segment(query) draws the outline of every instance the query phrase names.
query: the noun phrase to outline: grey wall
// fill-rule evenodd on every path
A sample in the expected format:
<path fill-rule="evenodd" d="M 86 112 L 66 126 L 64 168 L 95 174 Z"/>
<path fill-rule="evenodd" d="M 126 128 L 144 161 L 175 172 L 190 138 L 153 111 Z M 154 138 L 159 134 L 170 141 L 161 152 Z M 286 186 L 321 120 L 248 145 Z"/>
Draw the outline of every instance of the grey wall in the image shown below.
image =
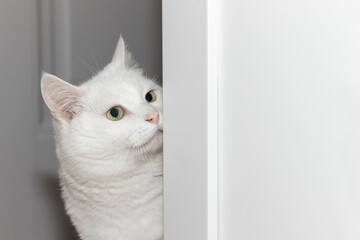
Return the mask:
<path fill-rule="evenodd" d="M 0 4 L 0 153 L 0 239 L 5 240 L 50 240 L 65 240 L 76 239 L 76 234 L 72 228 L 64 212 L 58 186 L 57 173 L 57 164 L 51 126 L 51 118 L 40 96 L 39 87 L 40 74 L 42 70 L 55 74 L 68 81 L 78 84 L 91 76 L 90 67 L 96 71 L 110 61 L 112 54 L 120 33 L 122 34 L 135 57 L 142 65 L 148 75 L 157 77 L 160 82 L 162 77 L 161 50 L 161 0 L 108 0 L 104 1 L 90 0 L 2 0 Z"/>
<path fill-rule="evenodd" d="M 36 108 L 33 96 L 34 90 L 33 81 L 37 71 L 36 58 L 36 52 L 32 51 L 36 48 L 36 43 L 32 32 L 35 7 L 31 1 L 0 1 L 0 106 L 0 238 L 5 240 L 10 239 L 27 239 L 27 236 L 33 235 L 33 227 L 32 220 L 34 204 L 34 161 L 33 157 L 34 153 L 34 118 L 33 112 Z"/>

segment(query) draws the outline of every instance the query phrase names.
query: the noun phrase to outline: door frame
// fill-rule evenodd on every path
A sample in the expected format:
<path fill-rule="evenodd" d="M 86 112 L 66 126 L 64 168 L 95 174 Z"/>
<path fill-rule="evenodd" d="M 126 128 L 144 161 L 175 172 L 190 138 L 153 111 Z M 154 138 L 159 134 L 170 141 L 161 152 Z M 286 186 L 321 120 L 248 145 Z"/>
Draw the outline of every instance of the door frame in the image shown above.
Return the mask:
<path fill-rule="evenodd" d="M 188 0 L 181 1 L 171 0 L 164 0 L 162 4 L 163 18 L 163 80 L 164 102 L 164 227 L 165 239 L 172 240 L 218 240 L 218 102 L 217 29 L 217 15 L 218 7 L 217 0 L 204 0 L 200 1 Z"/>

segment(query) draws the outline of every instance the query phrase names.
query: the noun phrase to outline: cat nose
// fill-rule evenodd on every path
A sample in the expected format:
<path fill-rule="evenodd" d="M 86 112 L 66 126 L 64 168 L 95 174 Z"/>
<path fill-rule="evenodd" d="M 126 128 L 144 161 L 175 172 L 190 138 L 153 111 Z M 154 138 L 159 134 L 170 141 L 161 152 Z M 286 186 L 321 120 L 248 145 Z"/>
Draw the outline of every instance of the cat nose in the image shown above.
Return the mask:
<path fill-rule="evenodd" d="M 159 114 L 156 110 L 152 110 L 148 112 L 145 115 L 145 121 L 156 124 L 160 123 L 159 122 Z"/>

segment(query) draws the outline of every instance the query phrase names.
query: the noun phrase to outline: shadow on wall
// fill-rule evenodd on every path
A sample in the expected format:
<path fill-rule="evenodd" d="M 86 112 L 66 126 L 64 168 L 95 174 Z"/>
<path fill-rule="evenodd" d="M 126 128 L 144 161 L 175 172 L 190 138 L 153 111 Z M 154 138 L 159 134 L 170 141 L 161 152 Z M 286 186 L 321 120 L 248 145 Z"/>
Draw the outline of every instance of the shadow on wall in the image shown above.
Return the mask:
<path fill-rule="evenodd" d="M 53 235 L 55 236 L 51 239 L 62 240 L 79 240 L 78 235 L 68 216 L 65 211 L 65 207 L 61 197 L 61 192 L 58 177 L 54 175 L 44 174 L 38 174 L 38 186 L 40 187 L 41 195 L 44 198 L 43 201 L 47 206 L 44 206 L 45 209 L 52 210 L 44 215 L 38 217 L 49 218 L 53 223 L 50 230 L 52 236 Z"/>

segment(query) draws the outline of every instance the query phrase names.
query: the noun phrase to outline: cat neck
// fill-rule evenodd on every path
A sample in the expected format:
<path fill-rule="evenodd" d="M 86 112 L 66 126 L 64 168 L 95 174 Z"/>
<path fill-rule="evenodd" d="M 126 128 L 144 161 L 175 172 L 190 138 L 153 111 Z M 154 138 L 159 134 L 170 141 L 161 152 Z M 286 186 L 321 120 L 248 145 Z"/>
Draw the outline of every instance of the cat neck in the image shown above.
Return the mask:
<path fill-rule="evenodd" d="M 147 194 L 154 191 L 155 195 L 160 194 L 162 190 L 163 169 L 162 168 L 162 154 L 158 154 L 157 156 L 145 162 L 140 166 L 132 169 L 131 171 L 108 175 L 91 175 L 84 172 L 80 173 L 72 168 L 61 165 L 60 168 L 60 180 L 62 189 L 65 195 L 77 202 L 81 202 L 85 201 L 90 202 L 94 201 L 98 204 L 102 205 L 103 204 L 107 205 L 124 202 L 127 198 L 141 194 Z"/>

